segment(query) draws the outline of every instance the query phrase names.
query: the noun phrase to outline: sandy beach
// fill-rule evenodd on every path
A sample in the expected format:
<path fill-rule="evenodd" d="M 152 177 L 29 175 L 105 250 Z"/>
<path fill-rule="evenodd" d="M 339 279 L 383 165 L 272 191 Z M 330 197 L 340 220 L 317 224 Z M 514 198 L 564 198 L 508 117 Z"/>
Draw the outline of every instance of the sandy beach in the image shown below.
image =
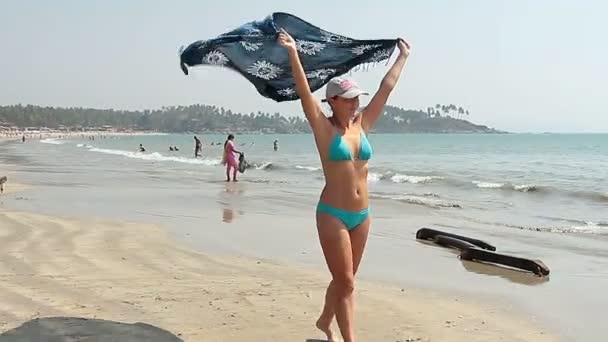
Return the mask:
<path fill-rule="evenodd" d="M 322 302 L 324 288 L 328 280 L 327 274 L 278 264 L 267 260 L 209 256 L 189 250 L 170 238 L 161 227 L 148 224 L 91 219 L 85 220 L 45 216 L 37 214 L 2 210 L 0 214 L 0 242 L 4 249 L 0 256 L 0 328 L 2 341 L 11 341 L 18 336 L 31 336 L 42 333 L 47 339 L 68 330 L 76 337 L 79 327 L 98 337 L 135 336 L 143 325 L 124 325 L 140 322 L 146 324 L 146 340 L 153 341 L 302 341 L 324 337 L 313 326 Z M 432 292 L 360 281 L 357 286 L 357 332 L 360 341 L 558 341 L 545 330 L 513 312 L 507 312 L 491 304 Z M 93 333 L 90 324 L 97 324 Z"/>
<path fill-rule="evenodd" d="M 94 336 L 96 340 L 147 341 L 307 341 L 325 337 L 314 327 L 329 277 L 315 233 L 313 215 L 316 186 L 290 182 L 275 170 L 248 170 L 239 183 L 228 184 L 222 180 L 221 169 L 184 155 L 172 155 L 162 149 L 172 142 L 185 147 L 192 137 L 168 136 L 119 137 L 90 143 L 86 137 L 54 141 L 8 142 L 0 144 L 0 174 L 9 176 L 0 200 L 0 278 L 0 342 L 35 341 Z M 374 226 L 356 286 L 358 341 L 592 341 L 605 334 L 601 319 L 606 302 L 600 294 L 607 284 L 602 277 L 605 267 L 603 235 L 570 235 L 478 225 L 455 214 L 463 209 L 446 209 L 375 198 L 374 203 Z M 543 260 L 551 269 L 551 277 L 539 278 L 531 274 L 459 260 L 454 252 L 415 240 L 416 229 L 425 225 L 490 241 L 505 253 Z M 142 141 L 151 152 L 142 155 L 129 151 Z M 312 182 L 297 170 L 300 182 Z M 100 152 L 82 146 L 94 143 Z"/>

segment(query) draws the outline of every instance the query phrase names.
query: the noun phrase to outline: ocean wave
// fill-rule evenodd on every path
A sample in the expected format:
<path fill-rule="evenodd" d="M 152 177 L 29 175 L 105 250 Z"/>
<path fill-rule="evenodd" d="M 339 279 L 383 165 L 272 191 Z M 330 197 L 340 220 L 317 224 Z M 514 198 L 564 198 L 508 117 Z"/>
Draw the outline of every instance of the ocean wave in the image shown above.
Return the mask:
<path fill-rule="evenodd" d="M 269 161 L 263 162 L 249 161 L 249 167 L 256 170 L 271 171 L 281 171 L 289 169 L 289 168 L 283 165 L 279 164 L 275 162 L 267 162 Z M 321 168 L 316 167 L 296 165 L 295 169 L 308 171 L 315 172 L 321 170 Z"/>
<path fill-rule="evenodd" d="M 368 182 L 377 182 L 381 180 L 382 178 L 382 174 L 371 172 L 369 172 L 367 178 Z"/>
<path fill-rule="evenodd" d="M 370 168 L 367 178 L 369 183 L 391 184 L 395 187 L 408 185 L 412 188 L 429 189 L 425 186 L 432 184 L 437 184 L 442 187 L 458 189 L 462 191 L 511 192 L 519 193 L 523 196 L 548 196 L 571 197 L 593 202 L 608 203 L 608 193 L 604 191 L 592 191 L 567 188 L 568 184 L 564 187 L 523 181 L 513 181 L 480 177 L 472 179 L 462 176 L 454 175 L 450 176 L 433 174 L 434 172 L 400 170 L 387 168 Z M 164 155 L 160 153 L 142 153 L 124 150 L 95 148 L 85 143 L 80 143 L 75 146 L 97 152 L 116 155 L 137 159 L 159 161 L 169 161 L 181 163 L 204 165 L 220 165 L 220 159 L 198 159 L 176 155 Z M 263 157 L 258 160 L 250 161 L 250 168 L 257 171 L 274 172 L 288 172 L 309 173 L 311 179 L 323 179 L 320 174 L 321 167 L 313 164 L 292 164 L 288 161 L 269 161 Z M 62 144 L 66 142 L 54 139 L 45 139 L 40 142 L 51 144 Z M 408 199 L 413 203 L 417 199 Z"/>
<path fill-rule="evenodd" d="M 584 224 L 591 226 L 603 227 L 608 228 L 608 221 L 602 221 L 596 222 L 588 221 Z"/>
<path fill-rule="evenodd" d="M 283 167 L 275 163 L 269 162 L 256 163 L 255 162 L 250 164 L 254 169 L 259 170 L 263 170 L 267 171 L 274 170 L 282 169 Z"/>
<path fill-rule="evenodd" d="M 297 169 L 309 171 L 314 172 L 319 171 L 322 169 L 318 167 L 306 166 L 296 165 L 295 168 Z"/>
<path fill-rule="evenodd" d="M 591 226 L 604 227 L 608 228 L 608 221 L 589 221 L 577 219 L 549 216 L 539 215 L 538 218 L 540 218 L 556 222 L 565 222 L 572 225 L 579 226 Z"/>
<path fill-rule="evenodd" d="M 167 156 L 160 154 L 162 153 L 155 152 L 147 154 L 145 153 L 128 151 L 111 149 L 107 149 L 91 147 L 87 149 L 89 151 L 113 155 L 117 155 L 126 157 L 131 158 L 152 161 L 167 161 L 183 163 L 190 164 L 207 165 L 212 166 L 221 164 L 221 159 L 197 159 L 184 157 L 172 156 Z"/>
<path fill-rule="evenodd" d="M 418 184 L 429 183 L 434 181 L 443 179 L 443 177 L 430 175 L 411 175 L 399 173 L 392 171 L 379 172 L 375 171 L 368 172 L 368 181 L 371 182 L 388 181 L 394 183 L 403 183 Z M 249 161 L 250 165 L 256 170 L 273 171 L 293 170 L 293 168 L 303 171 L 318 172 L 323 170 L 319 167 L 304 165 L 287 166 L 273 162 L 263 162 Z"/>
<path fill-rule="evenodd" d="M 497 189 L 512 190 L 526 193 L 527 192 L 536 192 L 541 190 L 540 186 L 533 184 L 520 184 L 522 185 L 507 183 L 499 183 L 480 181 L 472 181 L 478 188 L 485 189 Z"/>
<path fill-rule="evenodd" d="M 439 180 L 443 179 L 443 177 L 435 176 L 416 176 L 401 174 L 396 174 L 392 176 L 391 175 L 390 180 L 395 183 L 409 183 L 413 184 L 426 183 L 432 182 L 434 180 Z"/>
<path fill-rule="evenodd" d="M 369 182 L 389 181 L 393 183 L 400 183 L 421 184 L 443 179 L 443 177 L 426 175 L 422 176 L 418 175 L 409 175 L 397 173 L 390 171 L 382 173 L 378 172 L 369 172 L 367 177 Z M 249 162 L 255 170 L 274 171 L 282 171 L 291 169 L 293 168 L 272 162 Z M 319 167 L 300 165 L 296 165 L 292 167 L 298 170 L 313 172 L 317 172 L 323 170 Z"/>
<path fill-rule="evenodd" d="M 608 202 L 608 193 L 589 191 L 576 191 L 572 193 L 573 197 L 581 198 L 590 199 L 597 202 L 604 202 L 604 203 Z"/>
<path fill-rule="evenodd" d="M 539 186 L 532 184 L 525 184 L 523 185 L 513 185 L 513 189 L 517 191 L 526 193 L 527 192 L 535 192 L 540 191 L 541 188 Z"/>
<path fill-rule="evenodd" d="M 484 189 L 491 189 L 507 191 L 516 191 L 521 193 L 552 194 L 581 198 L 597 202 L 608 202 L 608 193 L 592 191 L 579 191 L 566 189 L 550 186 L 531 184 L 515 184 L 506 182 L 504 183 L 499 183 L 483 181 L 472 181 L 472 183 L 476 185 L 477 188 Z"/>
<path fill-rule="evenodd" d="M 49 144 L 58 145 L 62 145 L 66 143 L 66 141 L 59 140 L 51 138 L 46 138 L 48 139 L 44 139 L 40 140 L 40 143 Z"/>
<path fill-rule="evenodd" d="M 368 172 L 368 181 L 373 182 L 385 181 L 389 181 L 393 183 L 399 183 L 420 184 L 429 183 L 433 181 L 443 179 L 443 177 L 426 175 L 411 175 L 396 173 L 392 171 L 387 171 L 382 173 L 378 172 Z"/>
<path fill-rule="evenodd" d="M 504 188 L 506 184 L 502 183 L 496 183 L 477 181 L 472 181 L 473 185 L 474 183 L 478 188 L 487 189 L 499 189 Z"/>
<path fill-rule="evenodd" d="M 370 198 L 375 199 L 382 199 L 399 201 L 400 202 L 410 204 L 420 205 L 436 209 L 445 208 L 463 208 L 460 204 L 452 202 L 441 200 L 439 195 L 431 193 L 427 193 L 422 195 L 412 194 L 370 194 Z"/>
<path fill-rule="evenodd" d="M 601 221 L 595 222 L 582 220 L 547 216 L 537 216 L 538 218 L 547 219 L 557 222 L 554 225 L 553 223 L 534 225 L 524 225 L 500 222 L 483 220 L 475 217 L 469 217 L 468 220 L 477 223 L 487 225 L 503 227 L 511 229 L 525 230 L 537 232 L 569 234 L 588 234 L 608 236 L 608 221 Z"/>
<path fill-rule="evenodd" d="M 394 183 L 406 183 L 415 184 L 428 183 L 437 180 L 443 179 L 443 177 L 428 175 L 410 175 L 396 172 L 392 170 L 375 170 L 371 169 L 367 177 L 368 182 L 372 182 L 387 181 Z M 300 165 L 295 165 L 295 168 L 299 170 L 304 170 L 312 172 L 317 172 L 323 170 L 319 167 Z"/>
<path fill-rule="evenodd" d="M 599 224 L 591 222 L 587 222 L 584 224 L 579 224 L 568 226 L 542 227 L 529 226 L 525 226 L 506 224 L 501 224 L 504 226 L 515 229 L 535 231 L 541 232 L 556 233 L 572 233 L 587 234 L 604 235 L 608 235 L 608 224 L 602 222 Z"/>

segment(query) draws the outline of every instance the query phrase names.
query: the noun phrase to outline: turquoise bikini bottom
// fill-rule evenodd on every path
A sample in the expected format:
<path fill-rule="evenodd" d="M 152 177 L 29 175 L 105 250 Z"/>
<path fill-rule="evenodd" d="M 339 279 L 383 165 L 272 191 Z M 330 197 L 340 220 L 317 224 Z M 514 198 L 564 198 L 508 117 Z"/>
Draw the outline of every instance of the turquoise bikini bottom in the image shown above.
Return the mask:
<path fill-rule="evenodd" d="M 339 219 L 346 227 L 349 231 L 357 227 L 369 217 L 369 208 L 366 208 L 360 211 L 348 211 L 344 210 L 319 202 L 317 208 L 317 212 L 322 212 L 333 216 Z"/>

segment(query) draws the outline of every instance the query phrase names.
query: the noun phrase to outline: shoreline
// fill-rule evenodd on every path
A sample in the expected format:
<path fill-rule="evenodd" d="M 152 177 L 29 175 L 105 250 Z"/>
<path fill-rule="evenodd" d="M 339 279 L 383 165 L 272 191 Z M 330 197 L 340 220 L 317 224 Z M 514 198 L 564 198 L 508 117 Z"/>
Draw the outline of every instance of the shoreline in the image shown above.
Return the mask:
<path fill-rule="evenodd" d="M 18 183 L 11 182 L 11 178 L 9 174 L 8 179 L 8 180 L 4 185 L 4 192 L 0 194 L 0 199 L 3 195 L 5 196 L 13 194 L 18 193 L 25 190 L 30 190 L 31 188 L 30 186 Z M 6 175 L 0 175 L 0 177 L 4 176 Z"/>
<path fill-rule="evenodd" d="M 0 210 L 0 240 L 7 252 L 0 257 L 1 278 L 0 299 L 5 304 L 0 310 L 0 330 L 7 331 L 37 317 L 66 316 L 127 322 L 143 322 L 168 331 L 186 341 L 230 341 L 303 340 L 323 337 L 313 325 L 321 308 L 328 273 L 262 259 L 231 256 L 213 256 L 194 251 L 170 236 L 168 230 L 161 225 L 101 219 L 75 219 L 8 210 Z M 535 325 L 524 314 L 520 317 L 494 303 L 444 294 L 429 290 L 397 287 L 391 284 L 361 280 L 357 284 L 357 332 L 360 340 L 489 341 L 504 339 L 511 341 L 559 341 L 543 328 Z"/>
<path fill-rule="evenodd" d="M 21 183 L 18 181 L 16 182 L 14 181 L 15 177 L 13 172 L 8 172 L 4 170 L 0 169 L 0 177 L 7 176 L 7 181 L 3 185 L 3 191 L 0 195 L 0 200 L 7 196 L 27 190 L 30 190 L 32 187 L 26 184 Z M 2 142 L 0 139 L 0 143 Z"/>
<path fill-rule="evenodd" d="M 166 135 L 169 133 L 155 132 L 126 132 L 104 131 L 94 131 L 72 132 L 51 131 L 49 132 L 21 132 L 6 134 L 8 133 L 0 133 L 0 143 L 16 142 L 21 143 L 23 135 L 26 138 L 25 143 L 32 141 L 40 141 L 48 139 L 75 139 L 73 138 L 82 139 L 92 137 L 114 137 L 137 136 L 153 136 Z"/>

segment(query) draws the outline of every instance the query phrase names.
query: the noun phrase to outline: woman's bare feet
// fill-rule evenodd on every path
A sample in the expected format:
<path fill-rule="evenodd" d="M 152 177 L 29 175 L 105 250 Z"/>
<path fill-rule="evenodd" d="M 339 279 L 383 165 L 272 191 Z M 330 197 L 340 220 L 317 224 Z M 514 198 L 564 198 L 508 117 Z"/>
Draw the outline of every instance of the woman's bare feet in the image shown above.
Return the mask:
<path fill-rule="evenodd" d="M 316 323 L 316 327 L 324 333 L 326 334 L 328 342 L 338 342 L 334 338 L 333 334 L 330 327 L 331 323 L 331 321 L 327 322 L 323 322 L 320 317 Z"/>

